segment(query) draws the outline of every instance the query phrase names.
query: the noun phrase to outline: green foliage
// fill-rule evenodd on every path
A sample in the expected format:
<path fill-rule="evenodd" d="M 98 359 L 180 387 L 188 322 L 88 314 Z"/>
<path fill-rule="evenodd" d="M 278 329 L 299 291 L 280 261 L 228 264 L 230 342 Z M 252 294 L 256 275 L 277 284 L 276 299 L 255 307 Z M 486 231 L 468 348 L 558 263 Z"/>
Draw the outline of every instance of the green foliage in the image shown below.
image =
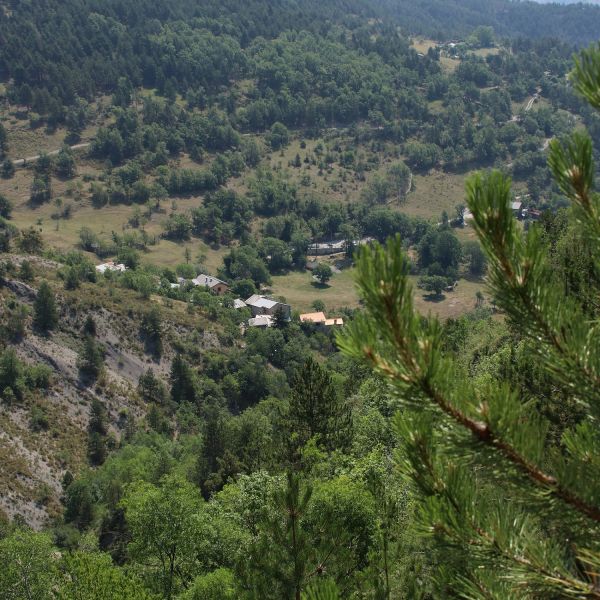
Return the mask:
<path fill-rule="evenodd" d="M 19 600 L 23 598 L 34 598 L 38 600 L 49 600 L 53 598 L 52 589 L 57 577 L 58 571 L 57 559 L 49 536 L 28 531 L 16 531 L 7 537 L 0 540 L 0 558 L 2 565 L 0 572 L 0 595 L 8 600 Z"/>
<path fill-rule="evenodd" d="M 302 484 L 297 475 L 288 472 L 286 488 L 276 492 L 275 499 L 276 514 L 271 518 L 265 519 L 264 526 L 266 535 L 254 550 L 250 567 L 254 573 L 252 579 L 253 588 L 260 597 L 267 598 L 277 597 L 287 599 L 300 598 L 309 578 L 310 568 L 314 555 L 314 550 L 310 542 L 310 538 L 302 524 L 312 493 L 311 487 Z"/>
<path fill-rule="evenodd" d="M 21 265 L 19 272 L 19 278 L 26 282 L 30 282 L 34 280 L 35 274 L 31 261 L 24 260 Z"/>
<path fill-rule="evenodd" d="M 64 554 L 60 567 L 64 575 L 56 591 L 56 600 L 151 600 L 152 596 L 143 587 L 136 577 L 114 566 L 109 555 L 98 552 L 77 552 L 70 554 Z"/>
<path fill-rule="evenodd" d="M 337 342 L 352 357 L 363 356 L 381 376 L 388 380 L 402 408 L 394 420 L 402 448 L 398 458 L 404 477 L 413 482 L 420 494 L 422 532 L 457 552 L 438 574 L 439 585 L 451 585 L 459 595 L 470 598 L 550 596 L 560 598 L 595 597 L 594 572 L 600 562 L 597 549 L 599 511 L 596 469 L 598 441 L 594 423 L 597 413 L 598 338 L 595 321 L 586 316 L 578 299 L 569 295 L 554 273 L 540 229 L 532 226 L 525 236 L 512 215 L 510 181 L 500 172 L 473 175 L 467 182 L 467 200 L 474 219 L 474 225 L 489 262 L 489 281 L 497 304 L 504 310 L 511 326 L 530 345 L 530 360 L 535 360 L 553 386 L 582 407 L 576 418 L 563 431 L 559 445 L 553 442 L 545 413 L 520 397 L 518 388 L 506 382 L 468 380 L 458 362 L 443 350 L 441 325 L 434 319 L 423 319 L 414 312 L 412 292 L 408 278 L 409 264 L 398 239 L 388 242 L 387 252 L 380 246 L 360 252 L 358 281 L 368 314 L 359 317 Z M 580 241 L 597 257 L 600 197 L 593 189 L 594 171 L 590 138 L 578 132 L 564 143 L 553 142 L 549 161 L 556 183 L 571 201 Z M 579 78 L 600 85 L 596 57 L 579 62 Z"/>
<path fill-rule="evenodd" d="M 99 376 L 102 370 L 104 362 L 104 349 L 96 340 L 92 335 L 86 335 L 83 342 L 83 345 L 78 356 L 77 364 L 81 377 L 88 382 L 94 382 Z"/>
<path fill-rule="evenodd" d="M 182 600 L 237 600 L 240 596 L 240 591 L 233 573 L 226 569 L 220 568 L 205 575 L 201 575 L 196 578 L 191 585 L 188 590 L 179 596 Z"/>
<path fill-rule="evenodd" d="M 57 175 L 66 179 L 70 179 L 74 177 L 76 173 L 76 165 L 72 150 L 68 146 L 61 148 L 56 158 L 55 167 Z"/>
<path fill-rule="evenodd" d="M 272 150 L 278 150 L 288 145 L 289 139 L 289 133 L 286 127 L 281 122 L 277 122 L 272 125 L 269 134 L 268 141 L 271 146 Z"/>
<path fill-rule="evenodd" d="M 167 477 L 161 483 L 160 487 L 141 482 L 130 485 L 122 502 L 133 539 L 129 547 L 129 551 L 134 561 L 144 566 L 143 573 L 153 588 L 165 598 L 172 598 L 190 578 L 198 559 L 197 551 L 201 541 L 197 515 L 202 507 L 202 500 L 197 491 L 192 485 L 176 477 Z"/>
<path fill-rule="evenodd" d="M 319 263 L 312 271 L 314 277 L 323 285 L 327 283 L 331 278 L 333 276 L 333 272 L 331 268 L 328 264 L 323 263 Z"/>
<path fill-rule="evenodd" d="M 315 436 L 318 443 L 327 449 L 343 448 L 348 444 L 351 433 L 351 410 L 345 400 L 339 397 L 339 393 L 335 388 L 330 375 L 310 357 L 299 370 L 293 380 L 290 398 L 289 419 L 289 425 L 293 443 L 303 445 Z"/>
<path fill-rule="evenodd" d="M 52 197 L 52 188 L 50 175 L 46 173 L 35 177 L 31 186 L 30 193 L 30 201 L 34 206 L 48 202 Z"/>
<path fill-rule="evenodd" d="M 32 227 L 28 228 L 30 229 L 22 230 L 17 242 L 20 250 L 29 254 L 40 254 L 44 246 L 44 243 L 40 231 Z"/>
<path fill-rule="evenodd" d="M 479 243 L 475 241 L 470 241 L 463 244 L 462 249 L 462 256 L 468 259 L 468 263 L 469 273 L 474 276 L 481 276 L 485 274 L 487 265 L 487 259 Z"/>
<path fill-rule="evenodd" d="M 11 217 L 13 206 L 11 201 L 4 195 L 0 193 L 0 217 L 8 219 Z"/>
<path fill-rule="evenodd" d="M 159 359 L 163 351 L 162 332 L 162 327 L 161 312 L 159 306 L 153 306 L 150 310 L 143 315 L 140 326 L 140 331 L 145 343 L 146 351 Z"/>
<path fill-rule="evenodd" d="M 58 323 L 58 315 L 54 293 L 47 282 L 43 281 L 39 287 L 33 307 L 33 323 L 40 331 L 46 333 L 55 329 Z"/>
<path fill-rule="evenodd" d="M 330 579 L 324 579 L 310 585 L 305 593 L 302 597 L 303 600 L 339 600 L 340 596 L 334 581 Z"/>
<path fill-rule="evenodd" d="M 443 292 L 447 285 L 447 281 L 444 277 L 437 275 L 431 276 L 423 276 L 419 278 L 418 287 L 433 293 L 435 297 L 439 298 L 443 296 Z"/>

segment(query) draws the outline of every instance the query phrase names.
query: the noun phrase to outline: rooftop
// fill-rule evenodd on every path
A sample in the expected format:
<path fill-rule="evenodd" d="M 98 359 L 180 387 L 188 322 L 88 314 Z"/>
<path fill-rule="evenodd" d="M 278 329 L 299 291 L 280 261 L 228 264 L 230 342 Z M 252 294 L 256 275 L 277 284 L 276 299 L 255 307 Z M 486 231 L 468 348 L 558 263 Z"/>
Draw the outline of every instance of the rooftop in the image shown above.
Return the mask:
<path fill-rule="evenodd" d="M 257 308 L 264 308 L 269 309 L 274 307 L 279 303 L 276 301 L 256 294 L 253 295 L 245 301 L 246 305 L 253 306 Z"/>
<path fill-rule="evenodd" d="M 271 327 L 273 324 L 273 318 L 268 315 L 261 315 L 254 318 L 248 319 L 248 325 L 251 327 Z"/>
<path fill-rule="evenodd" d="M 303 322 L 321 323 L 326 322 L 326 315 L 322 312 L 316 312 L 314 313 L 308 313 L 300 315 L 300 321 Z"/>
<path fill-rule="evenodd" d="M 104 273 L 107 271 L 114 271 L 123 272 L 127 270 L 127 267 L 123 264 L 115 264 L 114 261 L 109 261 L 109 262 L 98 265 L 95 268 L 97 272 Z"/>
<path fill-rule="evenodd" d="M 344 324 L 343 318 L 339 317 L 335 318 L 325 319 L 325 325 L 328 326 L 343 326 Z"/>
<path fill-rule="evenodd" d="M 204 274 L 200 274 L 194 279 L 192 279 L 192 283 L 197 286 L 203 286 L 211 288 L 219 284 L 227 285 L 226 282 L 214 277 Z"/>

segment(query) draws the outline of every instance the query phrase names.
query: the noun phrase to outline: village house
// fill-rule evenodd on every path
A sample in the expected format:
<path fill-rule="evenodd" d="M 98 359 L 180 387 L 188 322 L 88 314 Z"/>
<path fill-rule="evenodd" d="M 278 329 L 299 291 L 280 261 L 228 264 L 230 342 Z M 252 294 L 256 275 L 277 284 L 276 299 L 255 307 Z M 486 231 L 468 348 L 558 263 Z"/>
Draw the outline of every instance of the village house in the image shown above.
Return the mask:
<path fill-rule="evenodd" d="M 123 264 L 117 264 L 113 261 L 109 261 L 109 262 L 98 265 L 95 266 L 96 271 L 102 274 L 106 273 L 107 271 L 114 272 L 123 272 L 127 270 L 127 267 Z"/>
<path fill-rule="evenodd" d="M 312 323 L 320 327 L 324 327 L 343 326 L 344 324 L 343 318 L 339 317 L 331 318 L 327 318 L 323 312 L 316 312 L 314 313 L 309 313 L 301 314 L 299 318 L 302 323 Z"/>
<path fill-rule="evenodd" d="M 274 316 L 281 311 L 284 319 L 289 321 L 291 318 L 291 305 L 271 299 L 264 296 L 255 294 L 246 300 L 245 303 L 251 310 L 253 317 L 255 317 L 263 315 Z"/>
<path fill-rule="evenodd" d="M 511 203 L 511 209 L 513 213 L 517 218 L 521 218 L 522 214 L 522 202 L 520 201 L 514 201 L 512 202 Z"/>
<path fill-rule="evenodd" d="M 319 243 L 314 243 L 309 246 L 308 251 L 308 255 L 327 255 L 345 252 L 346 248 L 346 240 L 341 240 L 339 241 L 335 241 Z"/>
<path fill-rule="evenodd" d="M 316 324 L 321 324 L 325 323 L 326 319 L 324 312 L 317 312 L 311 313 L 301 314 L 299 318 L 302 323 L 306 323 L 308 322 Z"/>
<path fill-rule="evenodd" d="M 247 307 L 247 305 L 243 300 L 239 299 L 235 299 L 234 302 L 234 309 L 239 310 L 237 309 L 242 309 Z"/>
<path fill-rule="evenodd" d="M 196 278 L 192 279 L 193 284 L 198 287 L 202 286 L 215 293 L 218 295 L 223 295 L 228 292 L 229 286 L 226 282 L 211 276 L 203 274 L 199 274 Z"/>
<path fill-rule="evenodd" d="M 325 320 L 325 323 L 324 323 L 326 327 L 339 326 L 343 326 L 344 322 L 343 318 L 339 317 L 334 317 L 336 318 L 330 318 Z"/>
<path fill-rule="evenodd" d="M 248 327 L 260 327 L 269 328 L 273 327 L 274 323 L 273 317 L 269 315 L 259 315 L 259 316 L 252 318 L 248 320 Z"/>
<path fill-rule="evenodd" d="M 336 254 L 341 253 L 345 253 L 347 249 L 347 240 L 337 240 L 339 241 L 334 241 L 318 243 L 316 242 L 310 245 L 307 252 L 309 256 L 315 256 Z M 355 247 L 370 243 L 374 241 L 374 238 L 370 237 L 363 238 L 352 241 Z"/>

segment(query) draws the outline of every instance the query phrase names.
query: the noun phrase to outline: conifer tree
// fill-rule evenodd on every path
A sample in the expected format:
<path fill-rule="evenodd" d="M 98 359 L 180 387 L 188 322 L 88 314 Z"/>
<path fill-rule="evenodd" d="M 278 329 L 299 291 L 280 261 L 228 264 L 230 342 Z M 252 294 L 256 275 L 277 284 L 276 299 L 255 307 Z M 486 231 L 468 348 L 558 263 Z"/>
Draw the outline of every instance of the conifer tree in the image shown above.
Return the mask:
<path fill-rule="evenodd" d="M 312 493 L 312 487 L 301 483 L 299 476 L 295 473 L 287 473 L 287 486 L 276 493 L 275 502 L 277 510 L 275 515 L 265 521 L 264 526 L 266 535 L 251 552 L 255 570 L 261 575 L 254 578 L 255 590 L 259 597 L 271 597 L 276 589 L 279 596 L 286 600 L 300 600 L 310 577 L 316 574 L 310 570 L 315 557 L 310 537 L 302 524 Z"/>
<path fill-rule="evenodd" d="M 457 595 L 468 599 L 499 598 L 600 598 L 600 431 L 597 424 L 600 413 L 600 325 L 585 312 L 578 297 L 568 294 L 552 267 L 540 228 L 533 226 L 525 235 L 512 214 L 510 180 L 499 172 L 475 175 L 467 182 L 467 199 L 476 231 L 489 262 L 489 284 L 497 306 L 503 310 L 510 325 L 536 350 L 530 359 L 543 367 L 556 390 L 575 402 L 580 413 L 575 425 L 565 430 L 558 445 L 548 435 L 549 425 L 539 407 L 523 401 L 508 383 L 475 385 L 442 347 L 442 327 L 436 318 L 423 318 L 415 313 L 409 276 L 410 266 L 399 238 L 389 241 L 387 247 L 364 248 L 358 259 L 358 283 L 366 310 L 338 340 L 345 354 L 366 359 L 397 395 L 402 408 L 394 421 L 402 447 L 397 458 L 401 471 L 418 491 L 422 531 L 450 549 L 438 578 L 442 596 Z M 563 142 L 552 141 L 549 164 L 557 185 L 572 204 L 572 217 L 580 243 L 589 249 L 597 269 L 600 264 L 600 194 L 593 190 L 595 172 L 590 137 L 579 131 Z M 600 46 L 584 51 L 576 61 L 572 79 L 575 88 L 600 111 Z"/>
<path fill-rule="evenodd" d="M 58 322 L 58 315 L 54 295 L 48 283 L 45 280 L 40 286 L 37 296 L 34 303 L 34 324 L 40 331 L 45 332 L 53 330 L 56 326 Z"/>
<path fill-rule="evenodd" d="M 318 436 L 318 442 L 330 450 L 344 446 L 348 443 L 351 429 L 351 411 L 344 399 L 340 398 L 334 386 L 330 375 L 314 359 L 309 358 L 295 376 L 290 397 L 289 426 L 296 442 L 302 445 L 314 436 Z"/>

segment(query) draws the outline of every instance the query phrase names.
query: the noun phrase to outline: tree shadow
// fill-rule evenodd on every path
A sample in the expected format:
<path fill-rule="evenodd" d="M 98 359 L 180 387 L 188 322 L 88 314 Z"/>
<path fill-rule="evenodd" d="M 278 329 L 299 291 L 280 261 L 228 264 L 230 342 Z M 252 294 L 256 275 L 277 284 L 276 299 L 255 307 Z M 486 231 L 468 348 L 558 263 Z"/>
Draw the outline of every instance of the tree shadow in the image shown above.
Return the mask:
<path fill-rule="evenodd" d="M 446 299 L 446 295 L 442 293 L 443 294 L 438 294 L 440 295 L 433 293 L 429 294 L 425 294 L 423 295 L 423 299 L 428 302 L 438 303 L 443 301 Z"/>
<path fill-rule="evenodd" d="M 482 275 L 475 275 L 470 273 L 466 273 L 462 275 L 462 277 L 465 281 L 472 283 L 478 283 L 482 285 L 482 286 L 486 284 L 487 283 L 484 274 Z"/>
<path fill-rule="evenodd" d="M 323 283 L 316 281 L 312 281 L 311 284 L 314 288 L 323 290 L 331 288 L 331 286 L 327 283 Z"/>

